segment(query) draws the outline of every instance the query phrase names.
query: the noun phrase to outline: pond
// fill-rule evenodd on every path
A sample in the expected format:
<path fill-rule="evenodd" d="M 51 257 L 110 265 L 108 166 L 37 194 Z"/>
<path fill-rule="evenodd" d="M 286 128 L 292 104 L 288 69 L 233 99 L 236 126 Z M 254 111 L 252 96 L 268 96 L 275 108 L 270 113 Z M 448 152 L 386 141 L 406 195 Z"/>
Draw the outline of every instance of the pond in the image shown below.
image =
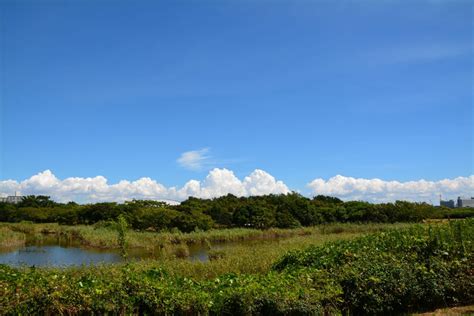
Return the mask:
<path fill-rule="evenodd" d="M 124 262 L 118 249 L 108 249 L 86 248 L 82 246 L 76 241 L 67 240 L 61 237 L 44 235 L 40 238 L 36 238 L 28 237 L 26 241 L 25 246 L 12 249 L 0 249 L 0 264 L 7 264 L 13 266 L 61 267 L 68 266 L 76 266 L 96 264 L 117 263 Z M 208 249 L 203 245 L 190 245 L 187 260 L 196 261 L 208 261 Z M 130 249 L 127 254 L 131 260 L 158 259 L 160 258 L 156 255 L 141 249 Z"/>

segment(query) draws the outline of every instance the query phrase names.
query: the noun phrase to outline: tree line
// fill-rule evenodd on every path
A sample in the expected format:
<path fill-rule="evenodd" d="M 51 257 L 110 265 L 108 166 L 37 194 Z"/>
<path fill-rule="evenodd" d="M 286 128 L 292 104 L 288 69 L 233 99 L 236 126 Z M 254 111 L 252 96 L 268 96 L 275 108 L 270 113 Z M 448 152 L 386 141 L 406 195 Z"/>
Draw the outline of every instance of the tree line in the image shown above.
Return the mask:
<path fill-rule="evenodd" d="M 295 192 L 289 194 L 241 197 L 237 197 L 231 194 L 213 199 L 202 199 L 191 197 L 178 205 L 169 205 L 163 202 L 147 200 L 135 200 L 122 203 L 98 203 L 81 205 L 74 202 L 64 203 L 55 202 L 49 196 L 25 196 L 19 204 L 0 203 L 0 222 L 10 222 L 31 221 L 37 223 L 57 223 L 71 225 L 105 223 L 116 220 L 121 214 L 133 229 L 159 231 L 176 229 L 185 232 L 215 228 L 246 227 L 264 229 L 273 227 L 288 228 L 338 222 L 377 222 L 382 223 L 405 222 L 416 222 L 430 218 L 458 218 L 474 216 L 474 209 L 453 210 L 428 204 L 403 201 L 375 204 L 362 201 L 351 201 L 345 202 L 337 198 L 319 195 L 309 199 Z"/>

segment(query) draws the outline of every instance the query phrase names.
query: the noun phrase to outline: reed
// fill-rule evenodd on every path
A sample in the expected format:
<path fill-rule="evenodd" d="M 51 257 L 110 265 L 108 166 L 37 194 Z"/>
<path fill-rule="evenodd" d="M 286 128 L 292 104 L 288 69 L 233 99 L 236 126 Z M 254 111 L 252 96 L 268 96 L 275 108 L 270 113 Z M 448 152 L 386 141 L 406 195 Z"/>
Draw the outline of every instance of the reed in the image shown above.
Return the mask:
<path fill-rule="evenodd" d="M 197 244 L 202 244 L 204 245 L 253 240 L 267 240 L 282 239 L 299 236 L 326 235 L 348 233 L 367 233 L 385 230 L 391 228 L 398 228 L 407 227 L 412 224 L 331 224 L 308 227 L 289 229 L 283 229 L 273 228 L 264 230 L 240 228 L 222 229 L 217 229 L 187 233 L 177 232 L 154 232 L 127 230 L 127 248 L 141 248 L 149 251 L 153 251 L 165 244 L 175 245 L 184 244 L 190 245 Z M 52 234 L 58 234 L 70 239 L 78 240 L 83 246 L 106 249 L 120 248 L 116 230 L 112 227 L 90 226 L 82 225 L 70 226 L 54 224 L 36 224 L 25 222 L 21 223 L 1 223 L 0 227 L 6 227 L 12 231 L 21 232 L 29 235 Z"/>
<path fill-rule="evenodd" d="M 26 241 L 26 236 L 24 233 L 15 231 L 12 230 L 7 227 L 0 227 L 0 248 L 12 248 L 17 247 L 24 246 Z"/>

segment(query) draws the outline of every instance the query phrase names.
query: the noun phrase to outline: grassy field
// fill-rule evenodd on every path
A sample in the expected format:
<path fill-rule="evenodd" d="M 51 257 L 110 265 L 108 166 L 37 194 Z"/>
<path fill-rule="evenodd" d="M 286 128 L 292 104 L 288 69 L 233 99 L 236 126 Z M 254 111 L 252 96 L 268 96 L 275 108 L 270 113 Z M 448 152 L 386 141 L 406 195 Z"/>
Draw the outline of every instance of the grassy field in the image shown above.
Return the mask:
<path fill-rule="evenodd" d="M 210 252 L 211 260 L 207 262 L 181 260 L 177 260 L 172 256 L 165 257 L 160 263 L 170 274 L 181 276 L 190 277 L 201 280 L 206 279 L 213 278 L 226 273 L 243 273 L 248 274 L 265 273 L 269 271 L 274 261 L 289 251 L 293 250 L 304 249 L 309 246 L 314 245 L 321 245 L 325 243 L 340 240 L 346 240 L 358 237 L 371 231 L 378 231 L 381 229 L 388 229 L 388 227 L 371 227 L 371 229 L 359 227 L 359 232 L 354 226 L 350 230 L 342 232 L 327 232 L 325 233 L 315 232 L 309 235 L 288 237 L 277 240 L 256 240 L 249 242 L 232 244 L 232 245 L 221 250 L 217 246 L 211 248 Z M 153 261 L 148 263 L 153 266 Z M 409 225 L 401 225 L 404 227 Z"/>
<path fill-rule="evenodd" d="M 193 314 L 210 315 L 301 315 L 354 313 L 359 314 L 396 313 L 423 310 L 454 304 L 470 304 L 474 298 L 474 258 L 473 254 L 474 220 L 464 220 L 455 222 L 418 225 L 409 224 L 355 225 L 342 224 L 291 230 L 271 230 L 267 231 L 237 230 L 198 232 L 187 234 L 172 233 L 128 232 L 131 247 L 140 240 L 147 243 L 151 241 L 164 242 L 171 247 L 184 244 L 214 242 L 210 262 L 193 262 L 170 256 L 164 259 L 103 266 L 60 269 L 54 268 L 13 268 L 0 264 L 0 310 L 13 314 L 81 314 L 86 313 L 189 315 Z M 81 238 L 97 238 L 106 229 L 109 235 L 103 238 L 114 248 L 116 235 L 112 229 L 68 226 L 23 224 L 0 224 L 0 229 L 20 234 L 67 232 L 73 236 L 79 232 L 84 234 Z M 247 241 L 218 250 L 217 241 Z"/>

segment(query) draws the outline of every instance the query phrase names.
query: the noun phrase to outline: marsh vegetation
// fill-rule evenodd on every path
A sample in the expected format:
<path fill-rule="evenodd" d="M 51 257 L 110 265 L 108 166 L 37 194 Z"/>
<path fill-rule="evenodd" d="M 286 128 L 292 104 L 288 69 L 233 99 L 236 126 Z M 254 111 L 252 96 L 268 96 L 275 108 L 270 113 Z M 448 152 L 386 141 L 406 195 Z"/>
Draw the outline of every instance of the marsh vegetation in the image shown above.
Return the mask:
<path fill-rule="evenodd" d="M 0 228 L 4 232 L 5 240 L 10 241 L 10 247 L 0 247 L 0 262 L 14 262 L 12 257 L 6 254 L 20 251 L 16 264 L 37 264 L 45 261 L 34 257 L 35 252 L 38 256 L 46 256 L 48 251 L 54 251 L 57 259 L 50 262 L 51 266 L 59 266 L 73 264 L 79 265 L 93 263 L 98 263 L 101 257 L 93 254 L 111 254 L 103 257 L 104 263 L 111 262 L 120 262 L 119 258 L 125 251 L 129 256 L 131 261 L 144 260 L 158 260 L 166 262 L 173 266 L 183 264 L 171 262 L 177 258 L 193 261 L 214 261 L 218 258 L 227 261 L 237 263 L 242 260 L 255 263 L 251 257 L 259 253 L 262 258 L 271 251 L 275 256 L 295 247 L 319 243 L 329 240 L 352 238 L 361 234 L 396 228 L 407 227 L 412 224 L 332 224 L 292 229 L 271 229 L 267 230 L 247 229 L 224 229 L 185 233 L 178 232 L 170 233 L 142 232 L 129 229 L 125 231 L 119 230 L 113 225 L 103 226 L 69 226 L 54 224 L 38 224 L 24 222 L 20 223 L 0 223 Z M 76 249 L 77 262 L 70 257 L 66 262 L 61 262 L 62 258 L 58 253 L 62 251 L 70 255 L 71 249 Z M 87 253 L 91 254 L 90 261 L 87 257 Z"/>
<path fill-rule="evenodd" d="M 230 196 L 213 200 L 190 199 L 179 208 L 150 201 L 137 201 L 123 204 L 61 205 L 44 198 L 28 198 L 24 204 L 7 207 L 0 205 L 0 215 L 9 222 L 0 223 L 0 248 L 3 253 L 30 246 L 39 247 L 48 245 L 48 240 L 54 240 L 66 248 L 114 255 L 113 264 L 33 267 L 0 264 L 0 310 L 6 314 L 111 314 L 252 315 L 374 314 L 411 312 L 459 304 L 469 304 L 474 300 L 473 253 L 474 219 L 447 219 L 472 216 L 472 210 L 452 211 L 417 203 L 371 204 L 360 202 L 344 202 L 324 196 L 311 200 L 294 194 L 286 197 L 237 198 Z M 169 211 L 188 224 L 165 219 Z M 78 223 L 67 223 L 64 218 L 81 219 Z M 39 201 L 42 205 L 30 205 Z M 205 227 L 196 223 L 207 223 Z"/>
<path fill-rule="evenodd" d="M 444 223 L 392 228 L 373 233 L 361 232 L 337 232 L 315 235 L 298 235 L 281 240 L 277 243 L 264 243 L 250 247 L 236 247 L 229 251 L 224 251 L 223 256 L 205 263 L 172 258 L 159 262 L 155 260 L 89 267 L 61 269 L 15 268 L 0 264 L 0 307 L 6 313 L 34 314 L 38 313 L 63 314 L 95 313 L 134 314 L 227 314 L 238 315 L 261 314 L 271 315 L 288 314 L 336 314 L 341 313 L 360 314 L 395 313 L 421 310 L 453 304 L 467 304 L 474 299 L 473 256 L 474 220 L 461 220 Z M 240 261 L 226 259 L 241 257 Z"/>

